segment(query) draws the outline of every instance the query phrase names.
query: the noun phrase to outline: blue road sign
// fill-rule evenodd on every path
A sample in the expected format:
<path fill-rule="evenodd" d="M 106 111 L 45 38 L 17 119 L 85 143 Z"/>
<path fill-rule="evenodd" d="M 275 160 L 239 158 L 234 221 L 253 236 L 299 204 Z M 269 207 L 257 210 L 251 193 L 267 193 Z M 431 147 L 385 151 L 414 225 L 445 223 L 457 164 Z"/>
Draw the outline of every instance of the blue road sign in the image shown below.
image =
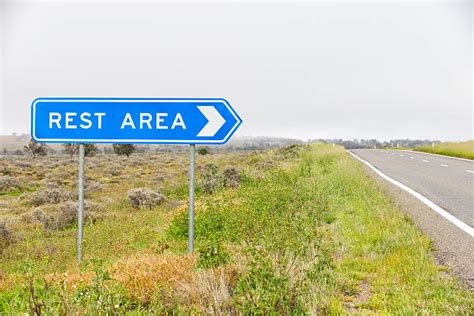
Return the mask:
<path fill-rule="evenodd" d="M 57 143 L 137 143 L 160 144 L 222 144 L 227 142 L 242 122 L 239 116 L 225 99 L 216 99 L 160 98 L 38 98 L 33 101 L 31 108 L 31 135 L 36 142 Z"/>

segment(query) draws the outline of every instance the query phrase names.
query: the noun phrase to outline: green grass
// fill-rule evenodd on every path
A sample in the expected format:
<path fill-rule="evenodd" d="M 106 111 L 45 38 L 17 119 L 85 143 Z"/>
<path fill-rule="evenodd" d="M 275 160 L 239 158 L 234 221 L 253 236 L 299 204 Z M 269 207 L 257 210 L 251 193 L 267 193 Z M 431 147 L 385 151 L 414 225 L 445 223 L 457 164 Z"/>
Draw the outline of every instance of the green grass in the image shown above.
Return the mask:
<path fill-rule="evenodd" d="M 469 159 L 474 159 L 474 140 L 469 141 L 461 142 L 449 142 L 437 144 L 436 143 L 434 148 L 431 146 L 424 146 L 415 148 L 414 150 L 422 152 L 430 153 L 449 156 L 462 158 Z"/>
<path fill-rule="evenodd" d="M 74 262 L 75 228 L 50 233 L 39 229 L 28 232 L 23 240 L 7 249 L 0 262 L 3 279 L 16 281 L 0 283 L 0 313 L 31 312 L 29 302 L 34 297 L 43 304 L 42 311 L 49 313 L 177 313 L 312 314 L 377 313 L 382 314 L 470 314 L 474 308 L 474 296 L 434 261 L 430 242 L 364 172 L 360 164 L 349 157 L 342 149 L 324 145 L 294 147 L 237 157 L 233 154 L 200 158 L 217 164 L 220 169 L 232 162 L 243 169 L 240 187 L 235 189 L 220 188 L 210 196 L 198 191 L 195 228 L 196 262 L 187 270 L 198 283 L 174 272 L 171 277 L 160 273 L 167 269 L 166 264 L 156 271 L 146 267 L 147 259 L 157 263 L 173 253 L 186 260 L 187 214 L 185 199 L 177 209 L 161 206 L 153 210 L 131 211 L 125 200 L 126 185 L 135 186 L 139 184 L 118 183 L 93 197 L 98 198 L 106 193 L 114 197 L 109 206 L 111 214 L 102 221 L 86 227 L 84 248 L 85 260 L 80 269 Z M 43 278 L 49 274 L 66 272 L 82 275 L 94 274 L 90 282 L 80 283 L 73 290 L 66 290 L 66 281 L 52 284 Z M 125 260 L 133 263 L 138 259 L 138 270 L 128 271 L 124 267 L 120 272 L 132 279 L 144 271 L 145 278 L 133 284 L 114 277 L 114 265 Z M 169 196 L 183 197 L 183 176 L 175 185 L 166 187 Z M 169 278 L 181 280 L 178 285 L 168 284 Z M 222 279 L 216 278 L 223 270 L 228 274 Z M 140 180 L 140 185 L 148 183 L 146 177 Z M 140 297 L 137 292 L 148 294 Z"/>

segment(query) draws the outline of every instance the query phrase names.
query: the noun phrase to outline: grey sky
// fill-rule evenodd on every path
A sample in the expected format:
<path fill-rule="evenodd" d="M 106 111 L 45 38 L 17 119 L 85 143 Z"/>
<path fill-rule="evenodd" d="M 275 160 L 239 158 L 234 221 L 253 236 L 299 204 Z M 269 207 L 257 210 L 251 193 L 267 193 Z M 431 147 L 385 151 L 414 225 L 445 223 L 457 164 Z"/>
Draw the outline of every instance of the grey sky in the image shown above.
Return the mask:
<path fill-rule="evenodd" d="M 356 2 L 191 2 L 187 3 L 145 2 L 31 2 L 3 2 L 0 8 L 2 49 L 1 78 L 0 134 L 29 132 L 29 106 L 34 98 L 42 96 L 226 97 L 242 116 L 244 123 L 237 134 L 295 137 L 300 139 L 333 137 L 350 138 L 435 138 L 445 140 L 459 140 L 473 138 L 473 57 L 472 2 Z"/>

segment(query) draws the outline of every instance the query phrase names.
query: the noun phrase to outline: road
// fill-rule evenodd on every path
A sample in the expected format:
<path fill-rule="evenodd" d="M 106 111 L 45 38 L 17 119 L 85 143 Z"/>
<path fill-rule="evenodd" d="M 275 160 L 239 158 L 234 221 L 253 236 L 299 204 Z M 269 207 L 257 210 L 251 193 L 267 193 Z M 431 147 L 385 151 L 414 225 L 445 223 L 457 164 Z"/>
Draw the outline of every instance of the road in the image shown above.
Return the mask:
<path fill-rule="evenodd" d="M 446 157 L 417 153 L 409 151 L 391 150 L 356 149 L 351 151 L 360 158 L 368 162 L 383 173 L 388 176 L 407 186 L 430 200 L 470 227 L 474 227 L 474 162 Z"/>

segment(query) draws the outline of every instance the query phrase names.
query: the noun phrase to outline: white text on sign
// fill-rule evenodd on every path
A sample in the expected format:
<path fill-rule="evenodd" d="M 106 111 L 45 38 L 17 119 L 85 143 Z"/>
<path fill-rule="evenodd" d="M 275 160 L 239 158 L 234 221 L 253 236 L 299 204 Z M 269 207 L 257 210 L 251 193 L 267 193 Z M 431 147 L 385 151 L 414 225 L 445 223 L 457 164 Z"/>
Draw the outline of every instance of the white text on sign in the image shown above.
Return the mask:
<path fill-rule="evenodd" d="M 121 121 L 120 129 L 172 129 L 180 128 L 186 130 L 186 125 L 180 112 L 173 116 L 169 116 L 168 113 L 137 113 L 133 115 L 130 113 L 126 113 Z M 88 129 L 96 126 L 98 129 L 102 129 L 103 119 L 106 115 L 106 113 L 94 113 L 84 112 L 80 113 L 72 112 L 67 112 L 63 114 L 56 112 L 49 112 L 49 128 L 66 129 Z"/>

